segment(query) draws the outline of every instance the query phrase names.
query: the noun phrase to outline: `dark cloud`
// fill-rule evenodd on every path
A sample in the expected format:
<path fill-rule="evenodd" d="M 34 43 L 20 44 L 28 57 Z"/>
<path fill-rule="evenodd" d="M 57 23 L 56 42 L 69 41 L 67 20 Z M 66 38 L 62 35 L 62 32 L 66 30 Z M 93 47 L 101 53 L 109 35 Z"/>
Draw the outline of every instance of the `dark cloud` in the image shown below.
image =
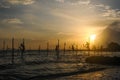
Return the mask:
<path fill-rule="evenodd" d="M 4 18 L 3 17 L 7 18 L 11 18 L 18 17 L 22 15 L 25 15 L 23 14 L 27 12 L 25 11 L 30 9 L 32 4 L 35 3 L 36 0 L 0 0 L 0 18 Z"/>
<path fill-rule="evenodd" d="M 100 4 L 109 5 L 111 8 L 116 9 L 120 9 L 120 5 L 119 7 L 120 3 L 120 0 L 91 0 L 91 3 L 94 4 Z"/>
<path fill-rule="evenodd" d="M 108 28 L 118 31 L 120 31 L 120 21 L 115 21 L 109 25 Z"/>

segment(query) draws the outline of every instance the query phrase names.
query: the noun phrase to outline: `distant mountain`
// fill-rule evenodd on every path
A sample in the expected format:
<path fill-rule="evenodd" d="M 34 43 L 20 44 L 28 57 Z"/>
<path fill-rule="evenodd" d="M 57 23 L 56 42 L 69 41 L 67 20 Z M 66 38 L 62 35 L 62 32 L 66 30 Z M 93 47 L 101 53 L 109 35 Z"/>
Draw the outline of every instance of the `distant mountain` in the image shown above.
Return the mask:
<path fill-rule="evenodd" d="M 108 26 L 102 33 L 97 36 L 96 42 L 98 45 L 102 45 L 105 46 L 109 43 L 112 42 L 116 42 L 120 44 L 120 22 L 114 22 Z"/>

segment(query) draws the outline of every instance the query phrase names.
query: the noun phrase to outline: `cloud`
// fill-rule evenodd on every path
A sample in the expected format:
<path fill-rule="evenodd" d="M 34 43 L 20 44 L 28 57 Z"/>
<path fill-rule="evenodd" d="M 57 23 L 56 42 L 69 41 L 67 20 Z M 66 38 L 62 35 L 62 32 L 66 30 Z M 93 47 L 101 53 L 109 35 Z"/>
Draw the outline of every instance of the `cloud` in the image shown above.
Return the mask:
<path fill-rule="evenodd" d="M 120 21 L 115 21 L 109 25 L 108 28 L 118 31 L 120 31 Z"/>
<path fill-rule="evenodd" d="M 85 5 L 85 6 L 90 4 L 90 0 L 79 0 L 75 1 L 68 1 L 67 3 L 70 5 L 76 6 L 74 5 L 78 6 L 76 5 L 81 6 Z"/>
<path fill-rule="evenodd" d="M 20 5 L 18 4 L 23 5 L 29 5 L 34 3 L 36 1 L 34 0 L 7 0 L 5 1 L 13 5 Z"/>
<path fill-rule="evenodd" d="M 55 0 L 58 2 L 63 3 L 67 3 L 71 5 L 88 5 L 90 2 L 90 0 Z"/>
<path fill-rule="evenodd" d="M 50 13 L 52 14 L 52 15 L 63 18 L 64 19 L 75 21 L 78 21 L 81 20 L 73 16 L 66 13 L 58 12 L 60 11 L 56 12 L 58 11 L 54 11 Z"/>
<path fill-rule="evenodd" d="M 120 17 L 120 10 L 118 9 L 113 9 L 112 6 L 107 4 L 101 3 L 98 1 L 100 3 L 97 3 L 97 0 L 94 4 L 94 0 L 57 0 L 55 1 L 60 2 L 68 6 L 74 6 L 72 7 L 76 6 L 80 6 L 87 10 L 87 8 L 89 8 L 89 12 L 88 12 L 89 14 L 91 10 L 92 11 L 97 12 L 95 13 L 99 15 L 97 16 L 108 18 L 116 18 Z"/>
<path fill-rule="evenodd" d="M 115 9 L 110 9 L 108 10 L 102 15 L 109 18 L 116 18 L 116 19 L 120 17 L 120 11 L 114 10 Z"/>
<path fill-rule="evenodd" d="M 64 0 L 56 0 L 57 2 L 64 3 Z"/>
<path fill-rule="evenodd" d="M 0 3 L 0 8 L 11 8 L 9 7 L 11 6 L 7 5 Z"/>
<path fill-rule="evenodd" d="M 102 4 L 96 4 L 95 6 L 99 8 L 108 9 L 110 9 L 110 6 Z"/>
<path fill-rule="evenodd" d="M 23 24 L 23 23 L 20 19 L 14 18 L 10 19 L 5 19 L 1 22 L 8 24 L 6 23 L 13 24 Z"/>
<path fill-rule="evenodd" d="M 91 0 L 91 4 L 95 7 L 98 12 L 98 14 L 102 17 L 104 17 L 108 19 L 108 18 L 111 19 L 118 19 L 119 16 L 120 18 L 120 8 L 119 7 L 113 8 L 114 4 L 115 3 L 117 2 L 113 0 L 107 1 L 103 0 L 105 1 L 101 0 L 97 1 L 93 0 Z M 111 2 L 112 4 L 109 3 Z M 114 3 L 112 3 L 112 2 L 113 2 Z"/>
<path fill-rule="evenodd" d="M 0 3 L 0 8 L 11 8 L 11 6 L 18 5 L 29 5 L 35 3 L 36 0 L 1 0 Z"/>
<path fill-rule="evenodd" d="M 90 0 L 81 0 L 77 2 L 79 3 L 77 4 L 88 5 L 90 4 Z"/>
<path fill-rule="evenodd" d="M 106 5 L 100 4 L 95 6 L 100 9 L 101 9 L 101 13 L 103 17 L 112 18 L 116 18 L 120 17 L 120 11 L 117 9 L 112 9 L 110 6 Z"/>

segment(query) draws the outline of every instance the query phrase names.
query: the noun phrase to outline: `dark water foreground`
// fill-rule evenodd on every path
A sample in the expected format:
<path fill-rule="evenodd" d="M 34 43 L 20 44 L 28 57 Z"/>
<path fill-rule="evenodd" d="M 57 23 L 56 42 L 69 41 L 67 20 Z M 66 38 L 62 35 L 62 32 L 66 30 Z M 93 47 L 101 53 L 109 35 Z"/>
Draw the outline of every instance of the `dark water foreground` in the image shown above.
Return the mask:
<path fill-rule="evenodd" d="M 94 64 L 92 63 L 97 64 L 109 65 L 116 66 L 120 66 L 120 57 L 115 56 L 115 57 L 101 56 L 93 56 L 86 58 L 86 62 L 89 63 Z"/>
<path fill-rule="evenodd" d="M 25 62 L 23 63 L 22 64 L 20 58 L 19 54 L 16 54 L 15 57 L 15 64 L 11 64 L 10 58 L 11 60 L 11 55 L 7 54 L 6 56 L 2 57 L 0 57 L 0 80 L 120 80 L 120 78 L 118 75 L 120 74 L 120 70 L 119 66 L 113 66 L 97 64 L 92 64 L 88 62 L 87 63 L 84 61 L 96 55 L 92 53 L 88 57 L 88 53 L 80 52 L 72 52 L 60 53 L 59 57 L 53 52 L 49 53 L 49 55 L 45 55 L 48 53 L 44 52 L 43 52 L 39 54 L 36 52 L 28 52 L 30 53 L 26 53 L 25 58 Z M 94 59 L 93 57 L 92 59 Z M 108 57 L 108 54 L 107 55 Z"/>
<path fill-rule="evenodd" d="M 4 65 L 0 66 L 1 68 L 1 72 L 3 73 L 0 73 L 0 80 L 43 80 L 56 79 L 58 78 L 70 76 L 83 74 L 88 73 L 99 71 L 107 69 L 105 68 L 96 68 L 92 67 L 90 68 L 86 68 L 82 69 L 84 68 L 76 69 L 75 71 L 75 69 L 71 71 L 68 69 L 68 71 L 62 71 L 62 68 L 60 72 L 59 70 L 61 69 L 59 68 L 58 72 L 54 72 L 52 73 L 48 70 L 47 69 L 45 70 L 39 69 L 41 70 L 34 71 L 35 69 L 33 70 L 29 70 L 22 67 L 25 66 L 23 67 L 28 66 L 23 64 L 23 65 L 18 64 L 20 65 L 14 65 L 8 64 L 10 65 Z M 46 73 L 39 74 L 43 71 L 45 71 L 48 73 L 44 74 Z M 20 67 L 21 65 L 22 69 Z M 19 67 L 19 69 L 16 68 Z"/>
<path fill-rule="evenodd" d="M 90 68 L 92 69 L 84 70 L 80 70 L 72 72 L 66 73 L 61 73 L 48 75 L 43 75 L 45 76 L 41 75 L 35 76 L 28 79 L 28 80 L 39 79 L 51 79 L 63 77 L 67 76 L 71 76 L 81 74 L 92 72 L 104 70 L 106 68 Z"/>
<path fill-rule="evenodd" d="M 105 67 L 96 65 L 92 65 L 84 63 L 82 63 L 74 61 L 28 61 L 27 63 L 27 61 L 23 63 L 10 64 L 6 64 L 0 65 L 0 80 L 42 80 L 40 79 L 44 80 L 55 79 L 63 77 L 67 77 L 70 76 L 83 74 L 88 73 L 104 70 L 106 69 Z"/>

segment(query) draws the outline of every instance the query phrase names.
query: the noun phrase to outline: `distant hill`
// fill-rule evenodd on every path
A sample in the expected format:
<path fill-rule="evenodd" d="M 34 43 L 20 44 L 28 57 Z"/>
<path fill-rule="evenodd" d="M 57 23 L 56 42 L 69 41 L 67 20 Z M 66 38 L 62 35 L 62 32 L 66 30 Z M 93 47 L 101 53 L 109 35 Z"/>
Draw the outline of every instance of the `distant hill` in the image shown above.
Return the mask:
<path fill-rule="evenodd" d="M 103 29 L 103 32 L 98 35 L 96 41 L 97 44 L 100 45 L 106 46 L 108 43 L 112 42 L 116 42 L 120 44 L 120 22 L 114 22 L 108 26 L 104 31 Z"/>

